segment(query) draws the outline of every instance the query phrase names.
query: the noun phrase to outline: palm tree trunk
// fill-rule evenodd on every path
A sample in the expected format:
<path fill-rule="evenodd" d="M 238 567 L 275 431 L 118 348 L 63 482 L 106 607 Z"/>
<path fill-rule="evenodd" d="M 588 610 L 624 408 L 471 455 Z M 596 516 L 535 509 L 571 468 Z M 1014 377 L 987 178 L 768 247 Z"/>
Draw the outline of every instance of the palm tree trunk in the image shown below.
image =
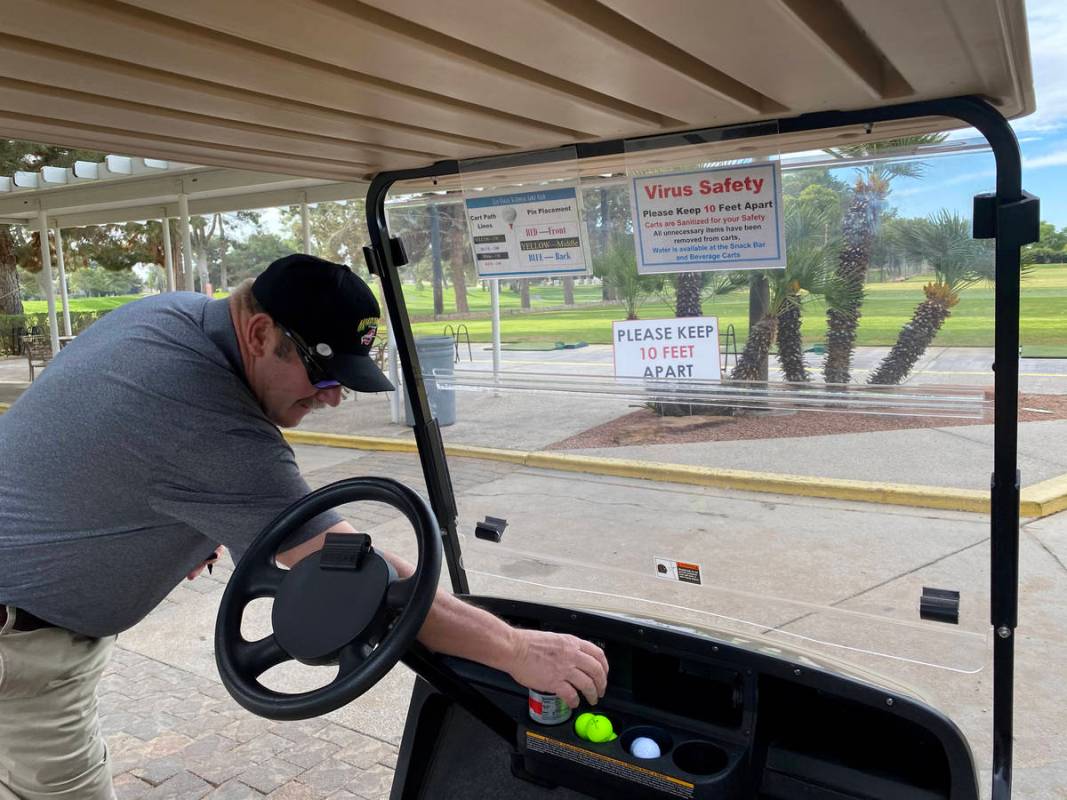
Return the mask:
<path fill-rule="evenodd" d="M 757 381 L 762 379 L 762 366 L 765 362 L 777 330 L 777 321 L 775 317 L 768 316 L 762 319 L 750 328 L 748 337 L 743 350 L 731 375 L 731 379 L 745 381 Z"/>
<path fill-rule="evenodd" d="M 8 226 L 0 225 L 0 314 L 22 315 L 24 312 L 20 291 L 15 253 L 15 243 Z"/>
<path fill-rule="evenodd" d="M 677 274 L 676 281 L 676 317 L 697 317 L 702 315 L 701 300 L 700 294 L 702 286 L 702 274 L 693 272 L 686 272 Z"/>
<path fill-rule="evenodd" d="M 783 312 L 779 315 L 777 332 L 778 352 L 777 358 L 784 374 L 785 380 L 789 382 L 808 382 L 810 378 L 805 367 L 803 353 L 803 344 L 801 332 L 801 311 L 799 303 L 795 301 L 788 303 Z"/>
<path fill-rule="evenodd" d="M 897 385 L 905 379 L 931 343 L 951 313 L 952 302 L 940 298 L 924 300 L 917 308 L 911 320 L 901 329 L 896 342 L 890 352 L 868 379 L 868 384 L 885 385 Z"/>
<path fill-rule="evenodd" d="M 843 243 L 836 274 L 856 299 L 843 307 L 827 309 L 827 349 L 823 372 L 826 383 L 849 383 L 851 363 L 863 297 L 863 293 L 874 237 L 878 199 L 877 193 L 865 184 L 857 185 L 843 221 Z"/>

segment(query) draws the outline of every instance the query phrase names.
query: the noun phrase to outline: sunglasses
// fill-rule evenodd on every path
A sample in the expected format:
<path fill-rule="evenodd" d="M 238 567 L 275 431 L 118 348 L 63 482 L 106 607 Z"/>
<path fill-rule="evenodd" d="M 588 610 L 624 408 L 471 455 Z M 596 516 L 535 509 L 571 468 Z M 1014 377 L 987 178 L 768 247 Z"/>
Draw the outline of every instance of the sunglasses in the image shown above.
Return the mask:
<path fill-rule="evenodd" d="M 317 389 L 325 389 L 340 386 L 340 382 L 332 378 L 329 373 L 316 359 L 315 355 L 300 336 L 279 324 L 280 331 L 293 342 L 304 366 L 310 383 Z M 332 358 L 333 353 L 327 344 L 323 343 L 315 347 L 319 357 L 327 359 Z"/>

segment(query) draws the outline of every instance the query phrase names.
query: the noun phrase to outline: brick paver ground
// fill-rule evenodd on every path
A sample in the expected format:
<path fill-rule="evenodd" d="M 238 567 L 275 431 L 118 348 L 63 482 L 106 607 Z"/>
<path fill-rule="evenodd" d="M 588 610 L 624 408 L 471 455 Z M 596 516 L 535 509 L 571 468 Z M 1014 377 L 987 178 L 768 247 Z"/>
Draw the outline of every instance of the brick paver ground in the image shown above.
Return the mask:
<path fill-rule="evenodd" d="M 116 792 L 119 800 L 200 800 L 241 800 L 266 797 L 275 800 L 306 800 L 358 798 L 377 800 L 388 797 L 397 755 L 396 746 L 339 724 L 317 719 L 295 722 L 274 722 L 251 715 L 232 700 L 220 683 L 140 655 L 119 645 L 100 686 L 100 721 L 109 744 Z"/>
<path fill-rule="evenodd" d="M 316 719 L 294 722 L 276 722 L 256 717 L 239 706 L 220 683 L 176 664 L 150 658 L 123 644 L 121 635 L 99 689 L 101 726 L 109 744 L 116 794 L 120 800 L 242 800 L 265 797 L 274 800 L 378 800 L 389 797 L 397 754 L 396 745 L 333 721 Z M 312 488 L 353 475 L 388 475 L 426 493 L 417 455 L 351 452 L 351 457 L 319 468 L 305 468 L 304 474 Z M 208 594 L 219 598 L 232 569 L 221 561 L 213 573 L 176 586 L 156 613 L 165 613 Z M 512 465 L 455 458 L 450 464 L 457 493 L 488 483 L 517 469 Z M 360 524 L 370 528 L 399 514 L 381 504 L 359 506 Z"/>

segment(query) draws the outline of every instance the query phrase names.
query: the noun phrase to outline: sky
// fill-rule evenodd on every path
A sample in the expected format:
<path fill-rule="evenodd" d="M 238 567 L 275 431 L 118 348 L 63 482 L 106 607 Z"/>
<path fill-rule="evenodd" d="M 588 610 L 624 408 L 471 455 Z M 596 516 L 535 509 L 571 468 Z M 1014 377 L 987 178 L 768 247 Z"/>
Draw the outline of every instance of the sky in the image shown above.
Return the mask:
<path fill-rule="evenodd" d="M 1067 226 L 1067 4 L 1062 0 L 1027 0 L 1027 15 L 1037 110 L 1029 116 L 1012 122 L 1023 154 L 1023 188 L 1041 199 L 1041 218 L 1061 228 Z M 989 152 L 940 158 L 927 162 L 927 169 L 921 180 L 901 178 L 894 182 L 890 202 L 905 216 L 927 216 L 943 207 L 970 217 L 973 194 L 994 189 L 994 159 Z M 972 137 L 978 135 L 972 130 L 953 135 Z"/>

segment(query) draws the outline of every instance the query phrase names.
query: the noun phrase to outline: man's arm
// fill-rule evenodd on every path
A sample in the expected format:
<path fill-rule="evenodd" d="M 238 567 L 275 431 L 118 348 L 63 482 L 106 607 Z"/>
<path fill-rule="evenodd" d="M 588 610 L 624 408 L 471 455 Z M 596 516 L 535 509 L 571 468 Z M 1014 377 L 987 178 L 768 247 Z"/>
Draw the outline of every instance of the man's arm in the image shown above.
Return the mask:
<path fill-rule="evenodd" d="M 573 636 L 511 627 L 493 615 L 460 600 L 448 592 L 439 590 L 418 637 L 420 642 L 433 651 L 472 660 L 506 672 L 521 685 L 543 692 L 558 694 L 572 709 L 579 704 L 579 693 L 593 705 L 606 691 L 608 664 L 602 650 L 591 643 Z M 346 522 L 341 522 L 309 541 L 277 555 L 277 561 L 290 567 L 322 547 L 327 533 L 335 532 L 356 533 L 355 529 Z M 414 567 L 402 559 L 377 548 L 378 553 L 393 565 L 401 578 L 414 574 Z"/>

